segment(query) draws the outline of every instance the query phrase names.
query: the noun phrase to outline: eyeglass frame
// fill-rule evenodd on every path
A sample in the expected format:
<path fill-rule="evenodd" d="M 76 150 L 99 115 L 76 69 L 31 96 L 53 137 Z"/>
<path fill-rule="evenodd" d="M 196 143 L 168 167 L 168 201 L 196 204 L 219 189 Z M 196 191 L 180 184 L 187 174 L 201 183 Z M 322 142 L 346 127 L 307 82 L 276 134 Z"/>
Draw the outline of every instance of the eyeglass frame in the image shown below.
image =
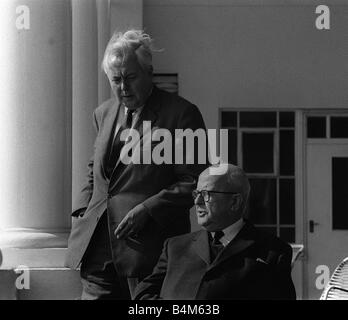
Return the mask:
<path fill-rule="evenodd" d="M 230 194 L 235 195 L 240 194 L 240 192 L 229 192 L 223 191 L 207 190 L 203 190 L 199 191 L 196 189 L 192 191 L 192 196 L 194 201 L 198 198 L 199 194 L 203 199 L 205 203 L 210 202 L 211 198 L 210 192 L 211 193 Z M 205 191 L 208 196 L 208 200 L 204 199 L 207 198 L 201 193 Z"/>

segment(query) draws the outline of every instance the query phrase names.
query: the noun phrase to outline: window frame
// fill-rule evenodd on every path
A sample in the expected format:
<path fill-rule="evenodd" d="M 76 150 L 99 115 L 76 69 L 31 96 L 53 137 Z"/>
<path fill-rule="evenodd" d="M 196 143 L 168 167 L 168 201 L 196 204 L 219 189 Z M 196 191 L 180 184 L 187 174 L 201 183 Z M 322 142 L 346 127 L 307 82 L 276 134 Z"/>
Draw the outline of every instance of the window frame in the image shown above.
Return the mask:
<path fill-rule="evenodd" d="M 298 173 L 298 163 L 297 165 L 298 157 L 297 152 L 299 120 L 302 116 L 302 111 L 292 109 L 272 108 L 218 108 L 218 128 L 237 130 L 237 165 L 243 167 L 242 142 L 242 134 L 245 132 L 249 133 L 250 132 L 270 132 L 274 133 L 274 139 L 273 164 L 274 168 L 273 173 L 247 173 L 248 178 L 276 178 L 276 197 L 277 201 L 276 206 L 276 224 L 254 224 L 258 227 L 269 227 L 276 228 L 276 233 L 279 238 L 281 228 L 293 228 L 293 243 L 296 243 L 299 233 L 298 225 L 298 194 L 297 187 L 299 182 L 300 184 Z M 280 195 L 280 179 L 293 179 L 295 188 L 294 195 L 294 224 L 280 224 L 280 205 L 279 201 Z M 280 175 L 280 151 L 279 147 L 280 131 L 293 131 L 294 135 L 294 175 Z M 240 112 L 276 112 L 276 127 L 240 127 Z M 222 112 L 236 112 L 237 116 L 237 122 L 236 126 L 230 126 L 222 127 Z M 294 112 L 294 126 L 280 126 L 280 112 Z"/>

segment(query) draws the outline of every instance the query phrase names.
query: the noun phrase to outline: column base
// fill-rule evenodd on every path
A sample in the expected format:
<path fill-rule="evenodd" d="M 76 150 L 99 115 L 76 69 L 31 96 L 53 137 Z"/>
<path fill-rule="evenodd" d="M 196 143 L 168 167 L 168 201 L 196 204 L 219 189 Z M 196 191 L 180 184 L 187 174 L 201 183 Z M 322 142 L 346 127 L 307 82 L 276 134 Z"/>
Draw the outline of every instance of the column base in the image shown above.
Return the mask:
<path fill-rule="evenodd" d="M 14 269 L 21 265 L 29 267 L 64 267 L 65 254 L 70 230 L 60 230 L 19 229 L 15 229 L 7 229 L 0 232 L 0 269 Z"/>
<path fill-rule="evenodd" d="M 62 229 L 55 230 L 49 229 L 40 229 L 18 228 L 13 228 L 9 229 L 5 229 L 0 232 L 0 249 L 5 248 L 23 248 L 21 249 L 30 248 L 66 248 L 70 231 L 70 229 Z"/>

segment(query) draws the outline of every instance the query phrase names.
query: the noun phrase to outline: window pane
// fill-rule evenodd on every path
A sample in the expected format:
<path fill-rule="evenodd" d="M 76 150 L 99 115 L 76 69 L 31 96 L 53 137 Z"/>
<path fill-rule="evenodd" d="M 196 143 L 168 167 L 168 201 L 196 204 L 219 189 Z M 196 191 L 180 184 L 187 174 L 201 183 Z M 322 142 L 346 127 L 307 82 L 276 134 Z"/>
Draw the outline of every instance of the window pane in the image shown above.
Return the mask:
<path fill-rule="evenodd" d="M 258 224 L 276 224 L 276 210 L 277 206 L 276 189 L 276 179 L 249 179 L 251 188 L 250 194 L 249 213 L 249 217 L 253 223 Z"/>
<path fill-rule="evenodd" d="M 273 143 L 274 145 L 273 133 L 243 133 L 242 137 L 243 163 L 243 168 L 246 172 L 251 173 L 274 173 L 274 150 Z"/>
<path fill-rule="evenodd" d="M 290 243 L 295 243 L 295 231 L 294 227 L 280 227 L 280 238 L 284 241 Z"/>
<path fill-rule="evenodd" d="M 227 127 L 237 127 L 237 112 L 223 111 L 221 114 L 221 124 L 222 128 Z"/>
<path fill-rule="evenodd" d="M 295 222 L 295 186 L 294 179 L 280 179 L 279 182 L 279 199 L 280 219 L 280 223 L 283 224 L 294 224 Z"/>
<path fill-rule="evenodd" d="M 277 126 L 276 121 L 276 112 L 240 112 L 240 127 L 275 127 Z"/>
<path fill-rule="evenodd" d="M 279 115 L 280 127 L 294 127 L 295 125 L 295 113 L 293 112 L 280 112 Z"/>
<path fill-rule="evenodd" d="M 294 131 L 292 130 L 280 130 L 279 137 L 279 151 L 280 149 L 279 156 L 280 156 L 279 163 L 280 175 L 294 175 Z"/>
<path fill-rule="evenodd" d="M 307 120 L 307 137 L 310 138 L 325 138 L 326 136 L 326 117 L 308 117 Z"/>
<path fill-rule="evenodd" d="M 348 229 L 348 172 L 348 158 L 342 158 L 332 158 L 332 213 L 333 229 L 337 229 L 344 230 Z"/>
<path fill-rule="evenodd" d="M 237 164 L 237 131 L 235 130 L 230 130 L 232 129 L 228 130 L 228 162 L 233 164 Z"/>
<path fill-rule="evenodd" d="M 331 139 L 332 138 L 348 138 L 348 117 L 331 117 L 330 122 Z"/>

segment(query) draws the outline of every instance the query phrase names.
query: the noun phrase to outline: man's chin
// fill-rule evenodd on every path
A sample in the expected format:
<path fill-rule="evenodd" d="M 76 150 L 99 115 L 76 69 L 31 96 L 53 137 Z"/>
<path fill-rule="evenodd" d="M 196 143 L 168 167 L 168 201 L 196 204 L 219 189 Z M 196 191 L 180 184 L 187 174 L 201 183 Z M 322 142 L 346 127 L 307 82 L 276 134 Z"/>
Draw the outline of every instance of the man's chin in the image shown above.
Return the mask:
<path fill-rule="evenodd" d="M 198 225 L 205 229 L 208 227 L 209 227 L 209 222 L 205 219 L 199 219 L 198 217 L 198 222 L 197 220 Z"/>

